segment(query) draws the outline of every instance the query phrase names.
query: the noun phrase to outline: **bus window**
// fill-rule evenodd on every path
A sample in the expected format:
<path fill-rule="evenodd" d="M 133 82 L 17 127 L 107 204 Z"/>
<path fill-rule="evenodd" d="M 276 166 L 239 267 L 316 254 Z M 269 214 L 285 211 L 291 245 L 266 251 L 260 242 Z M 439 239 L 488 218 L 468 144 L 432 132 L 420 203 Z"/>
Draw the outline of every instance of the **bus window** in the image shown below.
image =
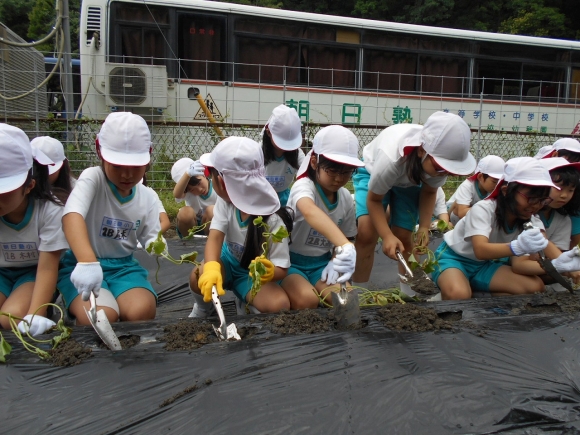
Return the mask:
<path fill-rule="evenodd" d="M 48 111 L 57 117 L 61 117 L 65 110 L 65 102 L 63 94 L 63 89 L 60 69 L 50 79 L 46 86 L 47 92 Z M 80 74 L 80 59 L 71 59 L 72 67 L 73 98 L 74 106 L 74 110 L 77 110 L 80 104 L 82 97 Z M 45 69 L 47 76 L 52 70 L 58 58 L 49 57 L 45 57 Z"/>
<path fill-rule="evenodd" d="M 387 91 L 407 91 L 411 92 L 415 91 L 415 77 L 417 70 L 417 55 L 397 52 L 393 52 L 364 49 L 364 59 L 363 87 L 369 89 L 375 89 Z"/>
<path fill-rule="evenodd" d="M 542 100 L 548 98 L 554 98 L 564 95 L 565 87 L 558 82 L 565 82 L 565 70 L 562 68 L 557 68 L 546 66 L 542 66 L 531 64 L 524 64 L 523 69 L 523 88 L 522 93 L 524 97 L 529 97 L 534 100 Z"/>
<path fill-rule="evenodd" d="M 578 101 L 580 100 L 580 68 L 573 68 L 572 73 L 571 79 L 570 96 L 571 99 Z"/>
<path fill-rule="evenodd" d="M 488 96 L 507 97 L 511 96 L 518 97 L 521 95 L 521 74 L 522 64 L 518 62 L 512 62 L 492 60 L 478 60 L 476 63 L 476 70 L 474 84 L 474 93 L 478 94 L 483 91 L 484 95 Z M 483 89 L 481 88 L 483 82 Z"/>
<path fill-rule="evenodd" d="M 346 49 L 338 47 L 330 47 L 314 45 L 303 45 L 301 49 L 301 82 L 305 84 L 316 86 L 327 86 L 347 88 L 351 88 L 355 86 L 356 53 L 355 49 Z"/>
<path fill-rule="evenodd" d="M 466 89 L 466 82 L 464 78 L 467 77 L 467 59 L 454 58 L 443 56 L 430 56 L 420 55 L 420 68 L 421 80 L 420 89 L 422 93 L 430 93 L 456 95 L 461 95 Z"/>
<path fill-rule="evenodd" d="M 247 37 L 238 37 L 238 52 L 237 79 L 244 81 L 274 83 L 283 83 L 285 73 L 286 75 L 286 83 L 291 84 L 295 84 L 299 83 L 298 55 L 299 51 L 299 44 L 285 41 L 264 39 L 259 39 Z"/>
<path fill-rule="evenodd" d="M 196 14 L 180 14 L 178 18 L 178 58 L 182 60 L 180 67 L 180 76 L 191 79 L 224 80 L 225 68 L 223 64 L 226 59 L 225 39 L 226 35 L 225 26 L 225 18 L 200 15 Z"/>

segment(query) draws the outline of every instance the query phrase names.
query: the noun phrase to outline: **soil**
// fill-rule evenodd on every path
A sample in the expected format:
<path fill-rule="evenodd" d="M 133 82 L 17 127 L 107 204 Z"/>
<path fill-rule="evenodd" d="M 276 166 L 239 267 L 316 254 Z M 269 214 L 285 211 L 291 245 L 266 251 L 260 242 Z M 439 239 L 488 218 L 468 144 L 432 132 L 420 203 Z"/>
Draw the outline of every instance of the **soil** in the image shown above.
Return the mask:
<path fill-rule="evenodd" d="M 140 337 L 137 335 L 132 334 L 130 335 L 123 335 L 118 337 L 120 343 L 123 350 L 128 349 L 137 345 L 140 341 Z M 98 344 L 99 348 L 104 349 L 108 349 L 108 348 L 101 340 Z"/>
<path fill-rule="evenodd" d="M 67 367 L 79 364 L 84 360 L 93 356 L 91 348 L 86 347 L 73 339 L 70 338 L 62 342 L 55 348 L 48 350 L 50 357 L 48 360 L 53 366 Z"/>
<path fill-rule="evenodd" d="M 439 289 L 433 281 L 424 273 L 419 272 L 415 272 L 413 278 L 407 278 L 407 282 L 412 289 L 416 292 L 423 295 L 433 295 L 439 293 Z"/>
<path fill-rule="evenodd" d="M 391 304 L 377 310 L 376 317 L 387 328 L 398 331 L 424 332 L 428 331 L 451 330 L 458 326 L 456 321 L 461 319 L 461 314 L 456 312 L 454 316 L 439 316 L 435 310 L 421 307 L 411 304 Z M 456 318 L 459 314 L 459 319 Z M 447 319 L 441 318 L 446 317 Z"/>
<path fill-rule="evenodd" d="M 295 312 L 283 312 L 273 317 L 269 317 L 252 319 L 253 322 L 259 322 L 274 333 L 279 334 L 311 334 L 329 331 L 334 329 L 334 313 L 330 310 L 319 310 L 307 309 Z"/>
<path fill-rule="evenodd" d="M 196 384 L 187 387 L 178 393 L 171 397 L 163 401 L 159 406 L 159 408 L 162 408 L 167 406 L 173 403 L 180 398 L 189 393 L 197 390 L 203 386 L 198 386 L 197 382 Z M 214 382 L 210 379 L 207 379 L 204 383 L 205 386 L 209 386 Z"/>

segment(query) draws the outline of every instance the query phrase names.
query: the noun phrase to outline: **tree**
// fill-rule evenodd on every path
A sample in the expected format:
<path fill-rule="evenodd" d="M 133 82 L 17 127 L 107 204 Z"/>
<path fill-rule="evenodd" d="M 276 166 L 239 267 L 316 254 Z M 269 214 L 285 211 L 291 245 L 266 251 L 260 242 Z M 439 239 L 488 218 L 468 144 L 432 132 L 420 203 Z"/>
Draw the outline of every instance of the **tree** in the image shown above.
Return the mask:
<path fill-rule="evenodd" d="M 574 37 L 573 32 L 566 25 L 566 17 L 557 8 L 546 6 L 543 0 L 515 0 L 513 3 L 514 12 L 512 16 L 502 22 L 498 30 L 503 33 L 559 38 Z"/>
<path fill-rule="evenodd" d="M 55 0 L 34 0 L 34 5 L 29 15 L 30 23 L 28 30 L 28 38 L 35 40 L 39 40 L 48 34 L 52 29 L 56 22 L 56 17 Z M 79 41 L 79 27 L 80 5 L 80 0 L 69 0 L 69 10 L 71 49 L 72 53 L 78 53 Z M 46 53 L 52 53 L 56 51 L 55 38 L 53 40 L 39 46 L 36 49 Z"/>
<path fill-rule="evenodd" d="M 28 14 L 35 0 L 2 0 L 0 3 L 0 21 L 22 38 L 26 40 L 27 38 L 27 31 L 29 23 Z"/>

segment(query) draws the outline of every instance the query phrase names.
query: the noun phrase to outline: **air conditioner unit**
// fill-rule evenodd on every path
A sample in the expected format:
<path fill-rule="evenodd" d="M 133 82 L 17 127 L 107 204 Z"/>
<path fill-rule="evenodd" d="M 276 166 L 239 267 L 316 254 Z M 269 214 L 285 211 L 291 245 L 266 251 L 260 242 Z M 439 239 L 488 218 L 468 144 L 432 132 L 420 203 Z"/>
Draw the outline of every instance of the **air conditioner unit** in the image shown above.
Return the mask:
<path fill-rule="evenodd" d="M 114 63 L 105 63 L 106 83 L 106 105 L 112 107 L 132 107 L 155 108 L 162 109 L 167 108 L 167 92 L 168 80 L 166 67 L 157 65 L 124 64 Z"/>

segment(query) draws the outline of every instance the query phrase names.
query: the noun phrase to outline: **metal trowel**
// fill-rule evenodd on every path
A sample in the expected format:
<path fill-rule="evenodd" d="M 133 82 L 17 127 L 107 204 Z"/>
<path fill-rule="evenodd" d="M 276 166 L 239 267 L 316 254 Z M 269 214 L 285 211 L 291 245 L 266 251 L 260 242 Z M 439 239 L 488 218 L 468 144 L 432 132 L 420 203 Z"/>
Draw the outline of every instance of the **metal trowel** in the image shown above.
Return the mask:
<path fill-rule="evenodd" d="M 346 283 L 341 283 L 340 290 L 331 292 L 331 298 L 338 329 L 344 330 L 349 329 L 355 329 L 361 326 L 361 318 L 359 299 L 357 294 L 354 290 L 349 291 L 346 287 Z M 334 252 L 341 253 L 341 247 L 337 247 Z"/>
<path fill-rule="evenodd" d="M 212 300 L 220 321 L 219 327 L 213 326 L 214 330 L 216 334 L 220 340 L 242 340 L 237 331 L 236 325 L 232 323 L 228 326 L 226 322 L 225 317 L 221 303 L 215 285 L 212 288 Z"/>
<path fill-rule="evenodd" d="M 90 292 L 90 302 L 91 306 L 88 311 L 85 306 L 84 309 L 91 324 L 101 339 L 110 350 L 122 350 L 122 347 L 117 336 L 113 330 L 104 310 L 96 310 L 96 299 L 93 292 Z"/>
<path fill-rule="evenodd" d="M 398 259 L 405 269 L 405 275 L 399 274 L 401 281 L 409 285 L 410 288 L 417 293 L 424 295 L 432 295 L 440 292 L 437 286 L 425 272 L 424 270 L 419 267 L 415 270 L 415 273 L 412 272 L 400 251 L 396 250 L 396 254 Z"/>

